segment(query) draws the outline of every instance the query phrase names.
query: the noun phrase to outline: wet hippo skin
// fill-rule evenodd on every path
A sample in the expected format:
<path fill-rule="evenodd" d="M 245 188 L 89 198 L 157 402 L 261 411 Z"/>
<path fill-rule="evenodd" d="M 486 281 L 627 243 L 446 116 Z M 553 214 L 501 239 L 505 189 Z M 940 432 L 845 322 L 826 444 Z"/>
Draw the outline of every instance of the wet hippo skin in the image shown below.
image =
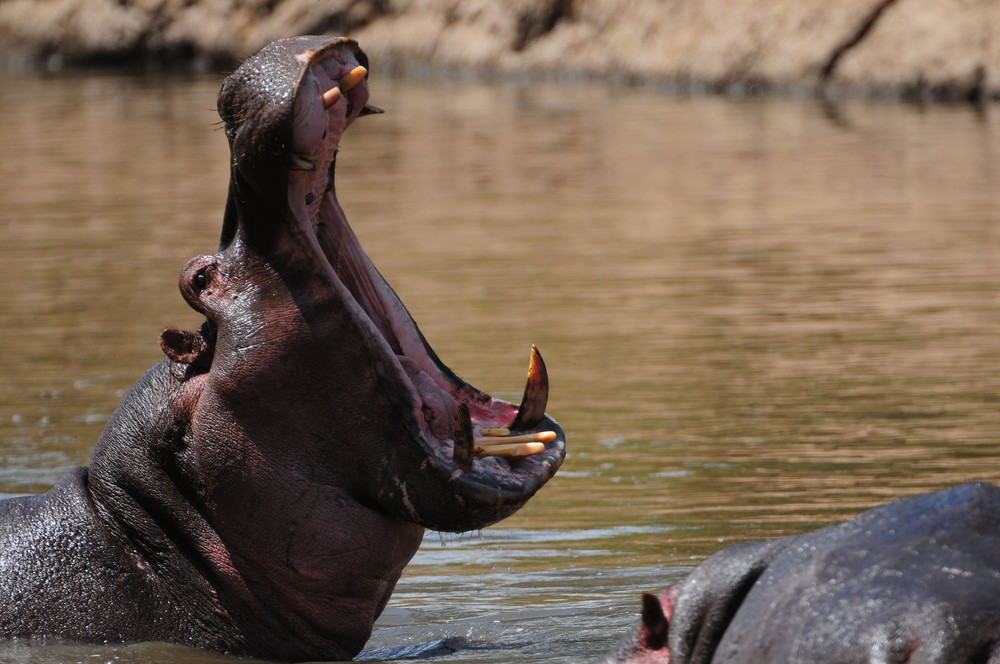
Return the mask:
<path fill-rule="evenodd" d="M 686 577 L 657 596 L 644 595 L 641 620 L 601 662 L 693 664 L 769 662 L 778 663 L 992 664 L 1000 661 L 1000 488 L 984 483 L 971 483 L 926 495 L 908 498 L 874 508 L 847 522 L 799 536 L 734 545 L 710 557 Z"/>
<path fill-rule="evenodd" d="M 231 149 L 231 176 L 219 250 L 190 260 L 180 274 L 180 294 L 206 319 L 198 331 L 165 330 L 159 342 L 166 356 L 133 386 L 107 424 L 88 467 L 75 469 L 45 495 L 0 501 L 0 637 L 36 637 L 88 641 L 164 641 L 235 654 L 285 660 L 350 659 L 361 649 L 426 528 L 460 531 L 485 527 L 518 510 L 557 470 L 565 454 L 564 434 L 546 412 L 547 378 L 540 355 L 533 351 L 525 395 L 520 406 L 493 398 L 459 379 L 438 359 L 395 294 L 372 266 L 344 217 L 333 187 L 334 161 L 342 132 L 361 115 L 369 113 L 366 56 L 351 39 L 304 37 L 276 42 L 249 59 L 225 81 L 217 101 Z"/>

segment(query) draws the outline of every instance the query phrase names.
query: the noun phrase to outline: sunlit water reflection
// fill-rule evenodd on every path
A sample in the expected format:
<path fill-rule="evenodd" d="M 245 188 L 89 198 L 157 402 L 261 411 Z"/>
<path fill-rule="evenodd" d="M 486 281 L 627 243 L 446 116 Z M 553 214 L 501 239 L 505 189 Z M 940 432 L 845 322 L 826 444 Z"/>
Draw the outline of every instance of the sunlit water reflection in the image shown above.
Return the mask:
<path fill-rule="evenodd" d="M 838 520 L 879 502 L 972 479 L 1000 480 L 995 458 L 1000 387 L 1000 165 L 996 109 L 847 104 L 826 108 L 810 100 L 681 99 L 608 86 L 485 85 L 381 79 L 375 69 L 372 100 L 389 112 L 357 123 L 344 141 L 338 164 L 338 193 L 361 240 L 444 360 L 472 384 L 516 400 L 532 342 L 545 354 L 553 386 L 549 409 L 568 432 L 570 454 L 562 471 L 525 509 L 496 528 L 460 536 L 430 534 L 402 580 L 363 657 L 467 662 L 582 661 L 606 649 L 637 613 L 639 592 L 663 587 L 711 552 L 733 541 L 796 532 Z M 0 282 L 0 492 L 43 492 L 73 465 L 86 463 L 100 430 L 126 389 L 160 357 L 156 340 L 164 325 L 196 327 L 198 319 L 178 295 L 175 278 L 188 257 L 215 250 L 227 178 L 227 151 L 213 108 L 219 79 L 77 76 L 7 79 L 0 97 Z M 4 661 L 219 661 L 215 656 L 154 644 L 94 647 L 15 643 L 0 651 Z"/>

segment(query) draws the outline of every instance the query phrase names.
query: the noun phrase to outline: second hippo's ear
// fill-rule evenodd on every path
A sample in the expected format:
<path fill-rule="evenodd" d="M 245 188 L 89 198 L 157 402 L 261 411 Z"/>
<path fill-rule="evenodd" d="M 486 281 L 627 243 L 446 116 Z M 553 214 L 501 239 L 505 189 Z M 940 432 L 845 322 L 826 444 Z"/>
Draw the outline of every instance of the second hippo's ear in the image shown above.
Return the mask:
<path fill-rule="evenodd" d="M 639 636 L 644 646 L 650 650 L 655 651 L 665 647 L 669 631 L 669 622 L 657 597 L 649 593 L 643 593 L 642 598 L 641 627 Z"/>
<path fill-rule="evenodd" d="M 203 325 L 203 329 L 196 332 L 183 331 L 171 328 L 164 329 L 160 338 L 160 346 L 164 353 L 173 361 L 180 364 L 186 364 L 198 369 L 210 369 L 214 353 L 214 344 L 205 337 Z"/>

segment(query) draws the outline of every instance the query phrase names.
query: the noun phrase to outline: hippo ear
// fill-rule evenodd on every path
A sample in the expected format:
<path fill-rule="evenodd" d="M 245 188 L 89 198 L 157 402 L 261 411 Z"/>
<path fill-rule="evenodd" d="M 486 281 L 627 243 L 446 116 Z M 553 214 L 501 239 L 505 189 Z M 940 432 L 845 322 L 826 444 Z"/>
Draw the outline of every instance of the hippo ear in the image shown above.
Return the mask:
<path fill-rule="evenodd" d="M 186 364 L 199 369 L 210 369 L 214 353 L 214 344 L 210 343 L 201 332 L 191 332 L 168 328 L 161 333 L 160 346 L 164 353 L 173 361 L 180 364 Z"/>
<path fill-rule="evenodd" d="M 669 622 L 657 597 L 649 593 L 643 593 L 642 598 L 642 606 L 640 638 L 643 645 L 650 650 L 655 651 L 665 647 L 669 630 Z"/>

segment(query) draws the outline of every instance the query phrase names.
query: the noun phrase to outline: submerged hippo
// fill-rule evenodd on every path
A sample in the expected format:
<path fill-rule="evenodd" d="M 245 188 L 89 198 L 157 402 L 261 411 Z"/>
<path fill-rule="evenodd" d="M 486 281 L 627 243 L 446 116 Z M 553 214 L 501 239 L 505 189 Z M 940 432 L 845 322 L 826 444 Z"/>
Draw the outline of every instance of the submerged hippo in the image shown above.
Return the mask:
<path fill-rule="evenodd" d="M 749 663 L 800 664 L 995 664 L 1000 662 L 1000 487 L 976 482 L 927 495 L 908 498 L 874 508 L 845 523 L 802 535 L 732 546 L 708 558 L 688 576 L 659 595 L 643 595 L 642 619 L 601 662 L 643 664 Z"/>
<path fill-rule="evenodd" d="M 166 356 L 132 387 L 102 433 L 89 467 L 75 469 L 47 494 L 0 502 L 0 637 L 42 637 L 89 641 L 165 641 L 235 654 L 286 660 L 351 658 L 359 652 L 426 528 L 460 531 L 485 527 L 518 510 L 556 471 L 564 458 L 564 434 L 545 412 L 547 381 L 540 356 L 534 353 L 522 405 L 499 401 L 460 380 L 435 356 L 401 302 L 367 259 L 334 195 L 334 163 L 341 134 L 358 116 L 376 110 L 367 105 L 366 57 L 353 40 L 307 36 L 276 42 L 245 62 L 223 85 L 218 103 L 231 149 L 231 176 L 219 252 L 190 260 L 179 278 L 182 296 L 207 319 L 198 332 L 165 331 L 160 342 Z"/>

